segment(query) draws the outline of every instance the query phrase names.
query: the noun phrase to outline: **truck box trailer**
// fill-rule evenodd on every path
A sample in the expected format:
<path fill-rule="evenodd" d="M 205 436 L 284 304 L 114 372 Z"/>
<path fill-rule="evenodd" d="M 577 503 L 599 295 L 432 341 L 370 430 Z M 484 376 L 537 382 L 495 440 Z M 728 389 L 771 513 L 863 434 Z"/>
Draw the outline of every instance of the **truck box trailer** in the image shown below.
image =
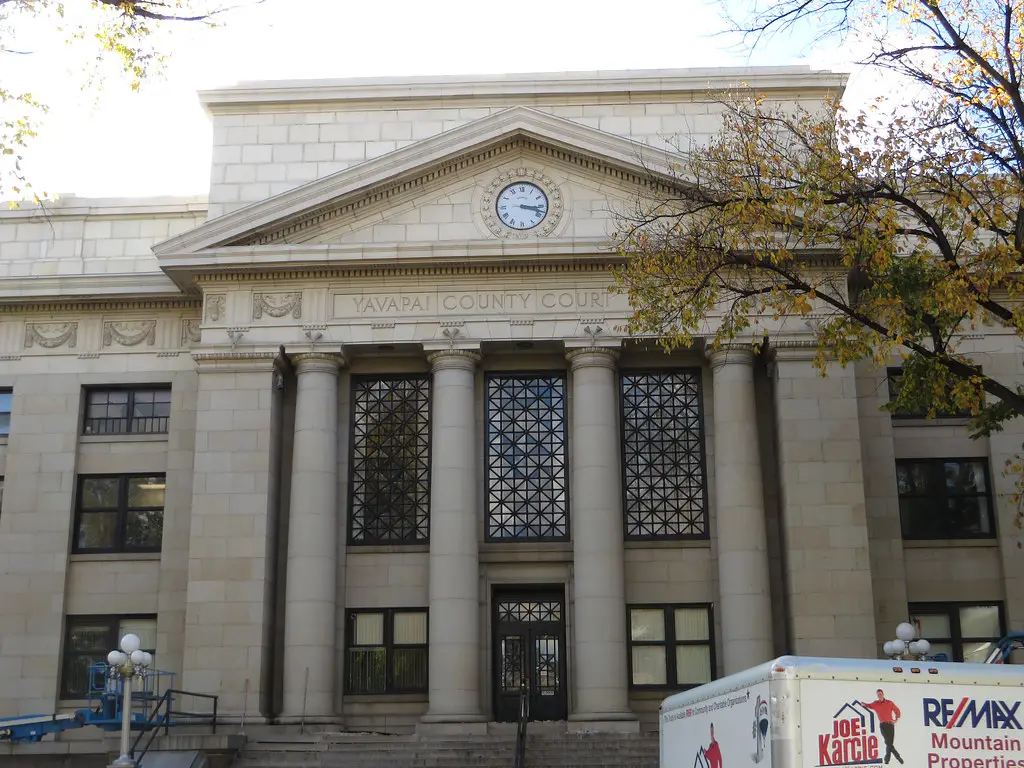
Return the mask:
<path fill-rule="evenodd" d="M 903 765 L 913 768 L 1024 768 L 1024 666 L 786 656 L 665 699 L 660 708 L 660 767 L 665 768 L 816 768 Z"/>

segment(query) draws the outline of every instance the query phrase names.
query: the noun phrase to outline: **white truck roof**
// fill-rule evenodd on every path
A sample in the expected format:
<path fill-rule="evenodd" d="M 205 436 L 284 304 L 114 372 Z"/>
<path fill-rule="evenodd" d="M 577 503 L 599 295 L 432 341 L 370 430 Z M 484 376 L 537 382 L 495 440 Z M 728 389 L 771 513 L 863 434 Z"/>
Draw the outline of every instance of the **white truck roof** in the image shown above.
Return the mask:
<path fill-rule="evenodd" d="M 774 660 L 698 687 L 666 698 L 661 705 L 662 714 L 731 692 L 741 690 L 763 681 L 804 679 L 890 683 L 914 683 L 1024 687 L 1024 665 L 990 665 L 954 662 L 909 661 L 790 656 L 783 656 Z"/>

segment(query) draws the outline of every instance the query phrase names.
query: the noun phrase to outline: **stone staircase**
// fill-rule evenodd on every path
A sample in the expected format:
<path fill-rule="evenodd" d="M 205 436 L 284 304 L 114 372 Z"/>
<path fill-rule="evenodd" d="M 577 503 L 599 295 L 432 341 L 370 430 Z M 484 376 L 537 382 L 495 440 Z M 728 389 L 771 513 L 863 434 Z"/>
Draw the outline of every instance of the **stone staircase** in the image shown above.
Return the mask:
<path fill-rule="evenodd" d="M 427 737 L 417 736 L 335 733 L 326 733 L 313 736 L 271 736 L 248 742 L 231 768 L 408 768 L 512 768 L 514 760 L 515 733 L 503 733 L 475 736 Z M 540 732 L 529 735 L 526 752 L 526 768 L 658 768 L 658 733 L 640 734 Z"/>

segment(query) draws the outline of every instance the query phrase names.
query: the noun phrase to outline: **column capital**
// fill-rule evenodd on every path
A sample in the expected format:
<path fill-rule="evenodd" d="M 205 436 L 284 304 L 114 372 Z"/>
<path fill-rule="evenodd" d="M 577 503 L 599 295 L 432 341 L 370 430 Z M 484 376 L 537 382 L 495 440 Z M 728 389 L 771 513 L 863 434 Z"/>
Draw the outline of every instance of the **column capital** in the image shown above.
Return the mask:
<path fill-rule="evenodd" d="M 298 375 L 309 372 L 318 372 L 336 374 L 345 363 L 345 357 L 338 353 L 314 352 L 304 352 L 291 355 L 291 360 Z"/>
<path fill-rule="evenodd" d="M 470 349 L 448 348 L 428 352 L 427 359 L 433 371 L 455 369 L 473 371 L 482 358 L 481 354 L 475 350 Z"/>
<path fill-rule="evenodd" d="M 756 358 L 754 350 L 751 344 L 737 343 L 727 343 L 707 352 L 706 356 L 714 371 L 728 364 L 752 366 Z"/>
<path fill-rule="evenodd" d="M 574 371 L 584 367 L 601 367 L 614 369 L 620 354 L 618 349 L 613 347 L 593 346 L 568 349 L 566 353 L 566 358 L 570 364 L 570 369 Z"/>

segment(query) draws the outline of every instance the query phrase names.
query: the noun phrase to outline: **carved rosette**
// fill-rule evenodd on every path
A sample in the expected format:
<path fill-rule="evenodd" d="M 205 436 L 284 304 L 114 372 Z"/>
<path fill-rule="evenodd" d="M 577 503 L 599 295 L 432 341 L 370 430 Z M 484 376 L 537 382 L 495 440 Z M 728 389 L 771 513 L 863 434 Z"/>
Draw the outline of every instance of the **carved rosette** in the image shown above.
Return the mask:
<path fill-rule="evenodd" d="M 561 220 L 564 204 L 562 192 L 555 181 L 540 171 L 528 168 L 515 168 L 498 175 L 490 181 L 481 199 L 481 215 L 488 229 L 496 236 L 505 239 L 525 239 L 548 236 L 552 233 Z M 541 224 L 529 230 L 521 231 L 513 230 L 503 225 L 498 218 L 495 205 L 498 194 L 508 185 L 518 181 L 529 181 L 539 186 L 548 198 L 548 214 Z"/>
<path fill-rule="evenodd" d="M 76 347 L 78 322 L 66 322 L 64 323 L 31 323 L 26 325 L 24 346 L 29 349 L 36 345 L 50 349 L 65 346 L 72 348 Z"/>
<path fill-rule="evenodd" d="M 193 343 L 199 343 L 201 340 L 201 322 L 197 319 L 183 319 L 181 329 L 181 346 L 186 347 Z"/>
<path fill-rule="evenodd" d="M 103 346 L 109 347 L 116 343 L 121 346 L 129 347 L 138 345 L 145 341 L 148 346 L 152 346 L 156 340 L 156 320 L 147 320 L 143 321 L 109 321 L 103 323 Z"/>
<path fill-rule="evenodd" d="M 275 293 L 271 294 L 257 293 L 253 295 L 253 319 L 259 319 L 266 315 L 273 318 L 281 318 L 289 314 L 295 319 L 301 319 L 302 303 L 302 292 L 293 292 L 291 293 Z"/>
<path fill-rule="evenodd" d="M 226 296 L 218 294 L 211 295 L 206 298 L 206 309 L 205 316 L 208 321 L 212 322 L 216 322 L 220 320 L 224 314 L 225 300 Z"/>

